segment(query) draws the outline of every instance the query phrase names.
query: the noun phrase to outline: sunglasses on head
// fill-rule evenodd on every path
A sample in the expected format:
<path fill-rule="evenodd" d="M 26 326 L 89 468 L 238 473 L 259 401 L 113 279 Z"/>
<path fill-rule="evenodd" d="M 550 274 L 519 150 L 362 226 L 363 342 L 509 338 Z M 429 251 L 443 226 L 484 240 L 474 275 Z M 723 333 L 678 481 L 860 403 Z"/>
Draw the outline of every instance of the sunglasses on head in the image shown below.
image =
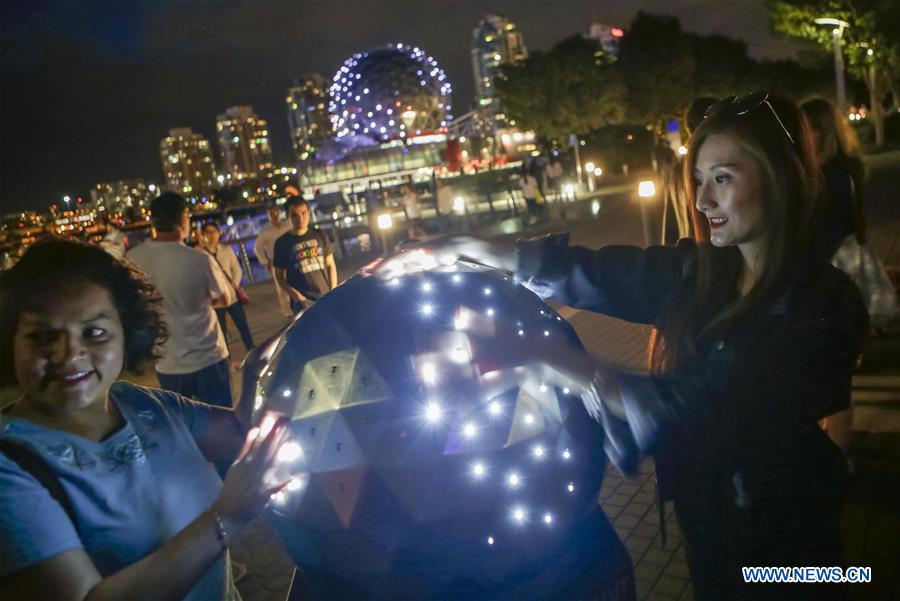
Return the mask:
<path fill-rule="evenodd" d="M 735 116 L 744 116 L 763 106 L 767 107 L 772 116 L 773 116 L 792 145 L 795 143 L 793 138 L 769 100 L 769 94 L 763 90 L 740 96 L 735 95 L 724 98 L 711 105 L 704 114 L 704 120 L 712 115 L 721 111 L 726 111 Z"/>

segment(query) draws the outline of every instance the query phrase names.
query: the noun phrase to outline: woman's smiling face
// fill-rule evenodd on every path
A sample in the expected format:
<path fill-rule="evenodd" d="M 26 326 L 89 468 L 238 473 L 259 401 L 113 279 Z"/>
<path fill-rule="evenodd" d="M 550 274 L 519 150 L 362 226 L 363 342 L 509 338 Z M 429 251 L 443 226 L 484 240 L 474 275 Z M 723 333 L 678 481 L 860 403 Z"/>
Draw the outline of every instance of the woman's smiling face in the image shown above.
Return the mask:
<path fill-rule="evenodd" d="M 124 331 L 119 315 L 108 290 L 90 282 L 82 280 L 63 285 L 54 296 L 42 298 L 23 309 L 13 340 L 15 373 L 27 401 L 51 409 L 66 412 L 84 409 L 99 401 L 105 401 L 111 385 L 122 372 L 124 362 L 125 344 Z"/>
<path fill-rule="evenodd" d="M 716 247 L 738 246 L 745 257 L 752 257 L 761 240 L 763 229 L 763 178 L 759 164 L 729 136 L 722 134 L 712 134 L 704 141 L 699 149 L 693 171 L 697 208 L 708 219 L 711 243 Z"/>

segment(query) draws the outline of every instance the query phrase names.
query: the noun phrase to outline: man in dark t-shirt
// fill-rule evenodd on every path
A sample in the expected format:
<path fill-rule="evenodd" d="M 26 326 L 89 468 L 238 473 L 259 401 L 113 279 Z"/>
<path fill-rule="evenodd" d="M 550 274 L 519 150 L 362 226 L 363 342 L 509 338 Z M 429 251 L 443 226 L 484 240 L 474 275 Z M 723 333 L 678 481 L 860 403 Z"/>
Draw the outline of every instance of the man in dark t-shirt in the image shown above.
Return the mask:
<path fill-rule="evenodd" d="M 309 308 L 313 302 L 337 285 L 337 271 L 331 244 L 327 236 L 317 229 L 309 229 L 310 210 L 308 203 L 301 197 L 291 197 L 287 204 L 287 212 L 292 228 L 276 240 L 274 247 L 273 265 L 277 282 L 287 293 L 291 301 L 292 310 L 296 313 Z"/>

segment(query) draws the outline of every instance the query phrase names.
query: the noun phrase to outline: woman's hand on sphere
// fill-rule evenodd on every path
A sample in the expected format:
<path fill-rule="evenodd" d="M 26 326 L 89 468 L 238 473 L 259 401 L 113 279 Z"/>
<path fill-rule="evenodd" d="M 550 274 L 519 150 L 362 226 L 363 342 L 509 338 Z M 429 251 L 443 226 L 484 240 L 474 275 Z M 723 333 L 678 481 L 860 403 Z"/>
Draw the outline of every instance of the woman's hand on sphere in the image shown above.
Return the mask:
<path fill-rule="evenodd" d="M 236 531 L 261 514 L 273 494 L 282 488 L 287 482 L 274 482 L 270 480 L 278 450 L 287 439 L 288 421 L 282 416 L 276 417 L 270 414 L 264 417 L 260 426 L 252 428 L 248 433 L 243 447 L 237 459 L 228 471 L 221 491 L 213 507 L 229 528 Z"/>

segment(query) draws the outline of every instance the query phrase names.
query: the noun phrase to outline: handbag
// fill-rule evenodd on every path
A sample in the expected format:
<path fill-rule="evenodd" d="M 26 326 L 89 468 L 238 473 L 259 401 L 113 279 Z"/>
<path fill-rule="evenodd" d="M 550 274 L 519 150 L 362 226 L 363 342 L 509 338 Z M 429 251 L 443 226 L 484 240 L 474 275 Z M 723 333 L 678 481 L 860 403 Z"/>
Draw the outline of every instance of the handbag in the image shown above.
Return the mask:
<path fill-rule="evenodd" d="M 228 273 L 224 268 L 216 255 L 214 254 L 207 248 L 206 250 L 215 261 L 235 292 L 238 299 L 243 305 L 248 305 L 250 301 L 249 297 L 239 283 L 236 285 Z"/>
<path fill-rule="evenodd" d="M 845 238 L 832 260 L 832 264 L 846 273 L 853 281 L 861 291 L 873 326 L 877 327 L 885 325 L 896 317 L 898 309 L 896 291 L 877 256 L 868 246 L 859 244 L 854 234 Z"/>

